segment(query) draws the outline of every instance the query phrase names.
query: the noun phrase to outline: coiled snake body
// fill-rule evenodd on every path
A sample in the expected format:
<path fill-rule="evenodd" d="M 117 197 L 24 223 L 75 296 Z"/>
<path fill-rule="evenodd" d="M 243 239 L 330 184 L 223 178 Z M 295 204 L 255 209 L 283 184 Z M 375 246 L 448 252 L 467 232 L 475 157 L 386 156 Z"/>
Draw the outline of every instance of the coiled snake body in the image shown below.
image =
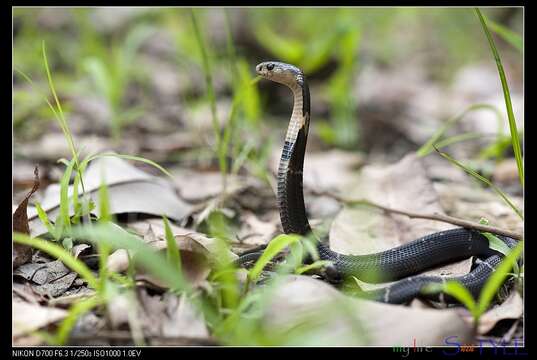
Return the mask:
<path fill-rule="evenodd" d="M 476 231 L 463 228 L 458 228 L 428 235 L 387 251 L 366 255 L 344 255 L 333 251 L 321 241 L 316 242 L 321 260 L 330 260 L 334 266 L 327 268 L 328 277 L 334 280 L 350 275 L 369 282 L 382 282 L 400 280 L 385 288 L 368 292 L 364 292 L 364 296 L 387 303 L 405 303 L 416 297 L 425 297 L 452 303 L 454 299 L 441 293 L 431 294 L 422 294 L 423 285 L 430 283 L 442 283 L 449 280 L 459 280 L 476 298 L 484 283 L 502 259 L 503 255 L 489 248 L 488 239 Z M 310 119 L 310 93 L 304 74 L 297 67 L 284 63 L 271 61 L 261 63 L 256 66 L 256 72 L 263 77 L 291 88 L 294 98 L 294 104 L 286 135 L 278 171 L 278 186 L 277 193 L 281 222 L 284 232 L 305 235 L 309 234 L 311 230 L 306 214 L 302 185 L 303 177 L 302 173 Z M 465 275 L 456 277 L 420 276 L 411 276 L 433 267 L 467 258 L 476 255 L 478 264 L 472 271 Z M 516 245 L 516 240 L 506 237 L 499 237 L 511 248 Z"/>

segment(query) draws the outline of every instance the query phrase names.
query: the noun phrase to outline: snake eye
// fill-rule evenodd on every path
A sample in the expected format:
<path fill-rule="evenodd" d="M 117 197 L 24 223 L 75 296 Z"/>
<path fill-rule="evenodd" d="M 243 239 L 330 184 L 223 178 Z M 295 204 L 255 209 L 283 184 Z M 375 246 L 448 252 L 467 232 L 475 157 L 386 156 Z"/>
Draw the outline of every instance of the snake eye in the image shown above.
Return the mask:
<path fill-rule="evenodd" d="M 273 71 L 274 65 L 273 63 L 269 63 L 268 65 L 267 63 L 267 70 L 271 71 L 272 69 Z"/>

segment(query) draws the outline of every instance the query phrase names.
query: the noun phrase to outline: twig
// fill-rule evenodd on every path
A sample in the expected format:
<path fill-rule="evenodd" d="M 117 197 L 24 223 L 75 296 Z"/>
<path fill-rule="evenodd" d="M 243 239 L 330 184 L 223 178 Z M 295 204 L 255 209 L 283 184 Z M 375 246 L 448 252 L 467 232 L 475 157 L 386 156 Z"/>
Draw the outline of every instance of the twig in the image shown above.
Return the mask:
<path fill-rule="evenodd" d="M 375 203 L 365 199 L 346 199 L 336 194 L 328 192 L 313 192 L 314 195 L 331 197 L 336 200 L 349 205 L 364 205 L 374 207 L 382 210 L 385 212 L 398 214 L 406 216 L 410 218 L 418 218 L 444 222 L 463 227 L 505 236 L 513 238 L 513 239 L 522 240 L 523 236 L 519 233 L 495 227 L 461 219 L 446 215 L 437 213 L 427 214 L 423 214 L 417 213 L 394 209 Z"/>

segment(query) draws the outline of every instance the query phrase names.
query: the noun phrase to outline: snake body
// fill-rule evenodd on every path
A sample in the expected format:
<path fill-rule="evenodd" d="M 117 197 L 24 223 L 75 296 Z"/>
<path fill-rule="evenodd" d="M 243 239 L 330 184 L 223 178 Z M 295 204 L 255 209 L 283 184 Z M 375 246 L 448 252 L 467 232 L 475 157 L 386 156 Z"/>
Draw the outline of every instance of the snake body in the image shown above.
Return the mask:
<path fill-rule="evenodd" d="M 489 248 L 488 239 L 477 231 L 463 228 L 457 228 L 428 235 L 405 244 L 382 252 L 366 255 L 345 255 L 333 251 L 320 240 L 316 243 L 321 260 L 328 260 L 334 265 L 326 270 L 330 280 L 337 280 L 350 275 L 367 282 L 383 282 L 399 280 L 387 287 L 378 290 L 363 292 L 363 296 L 386 303 L 405 303 L 418 296 L 454 303 L 454 299 L 441 293 L 427 294 L 422 293 L 423 286 L 430 283 L 441 283 L 451 280 L 457 280 L 467 287 L 474 296 L 478 295 L 484 283 L 502 259 L 503 255 Z M 293 93 L 294 103 L 279 164 L 277 195 L 282 227 L 285 233 L 308 235 L 311 231 L 306 212 L 303 194 L 303 168 L 310 118 L 310 94 L 306 79 L 302 71 L 295 66 L 279 62 L 269 61 L 256 65 L 256 72 L 262 77 L 289 87 Z M 473 256 L 477 257 L 478 264 L 470 273 L 457 277 L 449 277 L 414 275 L 436 266 L 461 260 Z M 511 248 L 516 245 L 516 240 L 505 237 L 499 237 Z"/>

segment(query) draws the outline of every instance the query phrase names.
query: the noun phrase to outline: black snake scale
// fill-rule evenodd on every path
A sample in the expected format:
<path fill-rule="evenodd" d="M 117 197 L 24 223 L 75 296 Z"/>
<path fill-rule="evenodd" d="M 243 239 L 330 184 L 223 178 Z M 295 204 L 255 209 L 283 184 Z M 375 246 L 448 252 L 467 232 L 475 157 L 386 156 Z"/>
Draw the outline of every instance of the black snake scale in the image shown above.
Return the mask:
<path fill-rule="evenodd" d="M 321 259 L 331 261 L 333 265 L 327 269 L 328 276 L 333 282 L 351 274 L 366 282 L 383 282 L 400 280 L 389 286 L 378 290 L 363 292 L 364 297 L 387 303 L 405 303 L 416 297 L 452 302 L 456 300 L 442 293 L 430 294 L 422 294 L 423 286 L 430 283 L 441 283 L 451 280 L 459 280 L 476 298 L 484 283 L 502 259 L 502 254 L 490 249 L 488 239 L 477 231 L 461 228 L 457 228 L 427 235 L 401 246 L 377 253 L 365 255 L 344 255 L 333 251 L 320 240 L 317 245 Z M 302 183 L 303 177 L 302 173 L 310 119 L 310 97 L 308 85 L 302 71 L 294 66 L 279 62 L 271 61 L 258 64 L 255 71 L 264 78 L 289 86 L 294 96 L 293 110 L 286 134 L 278 171 L 278 185 L 277 194 L 281 221 L 284 232 L 306 235 L 311 232 L 305 209 Z M 430 268 L 464 259 L 473 256 L 477 257 L 477 266 L 470 272 L 462 276 L 452 277 L 426 276 L 422 275 L 412 276 Z M 518 243 L 512 238 L 500 237 L 511 249 Z M 239 258 L 239 262 L 249 261 L 259 255 L 249 253 Z"/>

